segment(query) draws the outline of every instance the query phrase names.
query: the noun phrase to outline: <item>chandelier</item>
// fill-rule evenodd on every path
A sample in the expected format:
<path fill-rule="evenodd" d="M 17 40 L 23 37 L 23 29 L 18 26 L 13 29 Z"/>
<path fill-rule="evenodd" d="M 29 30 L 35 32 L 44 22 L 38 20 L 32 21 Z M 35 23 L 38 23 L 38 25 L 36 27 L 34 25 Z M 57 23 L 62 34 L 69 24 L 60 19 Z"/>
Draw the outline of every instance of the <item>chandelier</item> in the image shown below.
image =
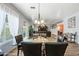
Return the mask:
<path fill-rule="evenodd" d="M 34 23 L 38 25 L 44 24 L 44 20 L 40 20 L 40 3 L 38 3 L 38 20 L 35 20 Z"/>

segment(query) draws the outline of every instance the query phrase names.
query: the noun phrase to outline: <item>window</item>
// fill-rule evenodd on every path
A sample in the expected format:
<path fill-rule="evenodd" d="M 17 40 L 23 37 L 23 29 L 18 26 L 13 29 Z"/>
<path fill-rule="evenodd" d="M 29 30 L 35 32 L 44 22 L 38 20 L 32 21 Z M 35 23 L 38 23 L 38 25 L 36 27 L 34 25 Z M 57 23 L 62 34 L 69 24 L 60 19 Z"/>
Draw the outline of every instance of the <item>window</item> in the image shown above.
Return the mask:
<path fill-rule="evenodd" d="M 15 36 L 18 35 L 18 31 L 19 21 L 19 15 L 14 11 L 8 7 L 4 5 L 5 6 L 1 5 L 0 6 L 1 6 L 0 11 L 0 43 L 1 43 L 5 42 L 3 41 L 8 42 L 8 40 L 12 39 L 14 45 L 16 43 L 15 40 Z"/>
<path fill-rule="evenodd" d="M 1 33 L 1 36 L 2 42 L 8 40 L 12 39 L 12 35 L 11 35 L 8 23 L 7 14 L 6 17 L 5 22 L 3 28 L 3 29 Z"/>

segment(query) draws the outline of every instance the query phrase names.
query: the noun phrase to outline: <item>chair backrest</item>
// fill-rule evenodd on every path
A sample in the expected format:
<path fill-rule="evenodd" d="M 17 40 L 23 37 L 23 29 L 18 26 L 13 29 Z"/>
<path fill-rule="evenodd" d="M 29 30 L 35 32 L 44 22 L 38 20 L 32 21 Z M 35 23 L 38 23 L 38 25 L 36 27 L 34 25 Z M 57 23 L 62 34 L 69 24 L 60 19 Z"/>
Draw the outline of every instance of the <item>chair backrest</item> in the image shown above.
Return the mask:
<path fill-rule="evenodd" d="M 27 42 L 23 42 L 21 43 L 24 55 L 25 56 L 41 56 L 41 48 L 42 44 L 41 43 L 37 43 Z"/>
<path fill-rule="evenodd" d="M 23 42 L 23 36 L 22 35 L 19 35 L 15 36 L 15 37 L 17 44 L 21 43 L 22 40 Z"/>
<path fill-rule="evenodd" d="M 45 45 L 46 51 L 46 55 L 49 56 L 64 56 L 64 54 L 68 45 L 68 43 L 63 42 L 59 42 L 57 43 L 46 43 Z"/>
<path fill-rule="evenodd" d="M 49 31 L 47 31 L 46 35 L 47 37 L 51 37 L 51 32 Z"/>

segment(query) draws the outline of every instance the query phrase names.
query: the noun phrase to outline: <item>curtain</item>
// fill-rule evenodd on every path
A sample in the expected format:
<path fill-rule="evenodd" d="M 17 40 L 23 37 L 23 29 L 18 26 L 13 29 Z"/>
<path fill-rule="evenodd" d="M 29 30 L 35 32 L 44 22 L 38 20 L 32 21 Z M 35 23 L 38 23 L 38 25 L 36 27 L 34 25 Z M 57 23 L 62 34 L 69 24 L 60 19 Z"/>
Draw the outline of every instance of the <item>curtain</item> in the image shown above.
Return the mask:
<path fill-rule="evenodd" d="M 19 18 L 12 15 L 8 14 L 8 22 L 10 30 L 11 35 L 12 33 L 13 39 L 13 45 L 17 44 L 16 43 L 15 36 L 18 35 L 19 22 Z"/>
<path fill-rule="evenodd" d="M 0 10 L 0 35 L 1 37 L 1 33 L 3 29 L 5 21 L 6 15 L 6 13 L 4 11 Z"/>

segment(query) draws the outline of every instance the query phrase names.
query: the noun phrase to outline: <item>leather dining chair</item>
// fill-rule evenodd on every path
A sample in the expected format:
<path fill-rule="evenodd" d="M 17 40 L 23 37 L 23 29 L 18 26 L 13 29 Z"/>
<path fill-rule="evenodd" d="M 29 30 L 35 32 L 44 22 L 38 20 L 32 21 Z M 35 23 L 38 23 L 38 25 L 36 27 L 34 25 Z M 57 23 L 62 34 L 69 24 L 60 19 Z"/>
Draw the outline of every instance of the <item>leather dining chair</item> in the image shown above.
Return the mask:
<path fill-rule="evenodd" d="M 46 54 L 48 56 L 64 56 L 64 54 L 68 45 L 68 43 L 64 42 L 59 42 L 55 43 L 47 43 L 45 44 Z"/>
<path fill-rule="evenodd" d="M 17 56 L 19 56 L 19 51 L 21 50 L 22 52 L 22 48 L 21 43 L 23 40 L 23 36 L 22 35 L 19 35 L 15 36 L 15 37 L 17 45 Z"/>
<path fill-rule="evenodd" d="M 21 45 L 22 43 L 22 47 L 24 55 L 25 56 L 41 56 L 41 48 L 42 44 L 41 43 L 37 43 L 27 42 L 22 42 Z"/>

